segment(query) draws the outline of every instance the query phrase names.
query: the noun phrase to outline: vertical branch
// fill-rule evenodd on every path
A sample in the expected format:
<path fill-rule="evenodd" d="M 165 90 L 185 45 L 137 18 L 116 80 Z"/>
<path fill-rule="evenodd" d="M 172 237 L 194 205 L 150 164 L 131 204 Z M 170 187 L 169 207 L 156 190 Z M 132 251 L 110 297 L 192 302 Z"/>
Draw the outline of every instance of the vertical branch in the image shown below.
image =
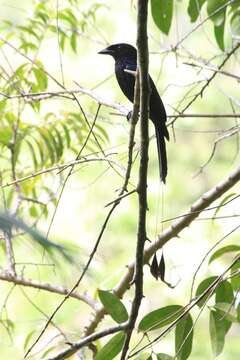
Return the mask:
<path fill-rule="evenodd" d="M 148 51 L 147 30 L 148 0 L 138 0 L 137 9 L 137 38 L 138 60 L 138 66 L 140 86 L 140 165 L 139 172 L 138 195 L 139 212 L 138 217 L 138 228 L 136 254 L 136 262 L 134 278 L 135 286 L 135 293 L 130 315 L 126 337 L 123 349 L 121 356 L 121 360 L 125 360 L 129 347 L 129 345 L 143 296 L 143 285 L 144 245 L 147 237 L 146 230 L 147 197 L 147 181 L 148 159 L 149 133 L 148 135 L 148 118 L 149 96 L 150 91 L 149 87 L 148 70 Z"/>
<path fill-rule="evenodd" d="M 15 266 L 15 262 L 13 249 L 12 244 L 12 233 L 11 229 L 4 231 L 4 237 L 6 250 L 7 264 L 7 272 L 12 275 L 16 275 Z"/>
<path fill-rule="evenodd" d="M 16 166 L 15 168 L 17 157 L 17 150 L 18 132 L 20 120 L 20 116 L 22 111 L 20 100 L 19 99 L 18 106 L 18 116 L 14 125 L 13 126 L 13 135 L 11 144 L 10 148 L 11 158 L 11 168 L 13 182 L 17 178 L 16 173 Z M 12 231 L 9 227 L 9 229 L 4 231 L 4 235 L 6 251 L 7 263 L 7 269 L 8 273 L 12 275 L 16 275 L 15 265 L 14 252 L 12 244 Z M 15 186 L 17 198 L 15 208 L 10 212 L 14 215 L 16 214 L 19 208 L 21 201 L 21 193 L 19 184 L 15 184 Z M 5 211 L 8 211 L 6 203 L 5 204 Z"/>

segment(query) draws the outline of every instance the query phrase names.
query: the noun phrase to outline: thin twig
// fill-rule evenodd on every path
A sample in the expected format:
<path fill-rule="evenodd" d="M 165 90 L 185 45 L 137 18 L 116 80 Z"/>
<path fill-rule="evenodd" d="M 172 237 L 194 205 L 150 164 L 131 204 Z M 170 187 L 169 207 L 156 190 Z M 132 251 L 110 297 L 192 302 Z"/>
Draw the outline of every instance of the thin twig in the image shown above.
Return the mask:
<path fill-rule="evenodd" d="M 81 348 L 101 338 L 121 331 L 126 329 L 127 324 L 123 323 L 115 326 L 114 327 L 110 327 L 104 330 L 96 332 L 90 335 L 85 337 L 85 338 L 78 341 L 70 345 L 69 349 L 67 349 L 52 357 L 50 357 L 45 360 L 62 360 L 67 358 L 71 356 L 75 353 Z"/>
<path fill-rule="evenodd" d="M 189 66 L 196 67 L 203 69 L 209 70 L 225 76 L 233 78 L 239 82 L 240 81 L 240 77 L 236 75 L 226 71 L 218 69 L 217 67 L 210 64 L 202 64 L 190 63 L 186 62 L 182 64 L 184 64 Z"/>
<path fill-rule="evenodd" d="M 39 282 L 34 280 L 28 279 L 24 277 L 17 275 L 12 275 L 6 272 L 0 272 L 0 280 L 8 282 L 27 287 L 31 287 L 37 289 L 59 294 L 61 295 L 65 295 L 69 293 L 69 289 L 62 286 L 53 285 L 46 283 Z M 98 303 L 88 295 L 87 294 L 83 294 L 83 295 L 76 292 L 72 292 L 69 297 L 82 301 L 90 306 L 93 310 L 97 310 L 98 308 Z"/>
<path fill-rule="evenodd" d="M 4 188 L 17 184 L 44 174 L 56 171 L 64 170 L 75 165 L 87 163 L 96 162 L 111 162 L 115 164 L 116 166 L 120 165 L 114 161 L 110 159 L 104 158 L 88 158 L 84 157 L 84 158 L 76 160 L 76 159 L 67 163 L 55 165 L 55 166 L 40 170 L 36 172 L 17 179 L 13 181 L 8 182 L 4 184 L 0 185 L 0 188 Z"/>
<path fill-rule="evenodd" d="M 216 278 L 198 297 L 192 300 L 189 304 L 184 307 L 184 312 L 175 320 L 161 332 L 161 334 L 156 337 L 151 343 L 144 346 L 129 356 L 129 358 L 136 356 L 139 352 L 141 352 L 161 339 L 167 334 L 178 324 L 180 320 L 188 314 L 193 307 L 194 307 L 202 300 L 207 296 L 205 303 L 214 292 L 219 285 L 225 280 L 224 278 L 229 271 L 236 263 L 240 261 L 240 256 L 237 256 L 232 262 L 224 271 L 221 275 Z M 190 328 L 189 332 L 192 330 Z"/>
<path fill-rule="evenodd" d="M 147 29 L 148 5 L 148 0 L 138 0 L 137 5 L 137 40 L 139 81 L 140 89 L 135 88 L 135 95 L 138 90 L 140 94 L 140 164 L 139 171 L 138 194 L 138 206 L 139 210 L 138 217 L 137 243 L 136 250 L 136 255 L 134 279 L 135 288 L 135 292 L 130 313 L 124 344 L 121 355 L 121 360 L 125 360 L 126 359 L 133 330 L 136 322 L 143 295 L 143 285 L 144 245 L 147 238 L 146 227 L 147 201 L 147 181 L 148 159 L 149 134 L 148 125 L 148 114 L 150 90 L 149 86 L 148 65 L 148 52 Z"/>
<path fill-rule="evenodd" d="M 206 82 L 199 92 L 198 91 L 183 109 L 182 109 L 180 113 L 182 114 L 183 113 L 200 97 L 202 97 L 204 92 L 216 76 L 219 73 L 215 71 L 207 80 Z M 218 67 L 217 70 L 221 70 L 233 54 L 239 49 L 240 45 L 240 40 L 232 49 L 232 50 L 227 53 L 224 59 Z M 173 120 L 171 120 L 170 124 L 173 125 L 179 116 L 177 114 Z"/>

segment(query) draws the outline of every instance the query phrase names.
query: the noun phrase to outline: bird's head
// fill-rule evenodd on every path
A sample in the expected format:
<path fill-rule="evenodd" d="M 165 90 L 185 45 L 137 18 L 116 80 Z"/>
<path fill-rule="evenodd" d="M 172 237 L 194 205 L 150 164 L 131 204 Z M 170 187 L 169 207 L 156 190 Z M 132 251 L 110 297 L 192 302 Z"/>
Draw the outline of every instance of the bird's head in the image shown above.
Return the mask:
<path fill-rule="evenodd" d="M 125 43 L 117 43 L 119 44 L 114 44 L 100 51 L 99 54 L 102 54 L 111 55 L 115 60 L 127 57 L 128 58 L 130 58 L 136 61 L 137 57 L 137 53 L 136 49 L 132 45 Z"/>

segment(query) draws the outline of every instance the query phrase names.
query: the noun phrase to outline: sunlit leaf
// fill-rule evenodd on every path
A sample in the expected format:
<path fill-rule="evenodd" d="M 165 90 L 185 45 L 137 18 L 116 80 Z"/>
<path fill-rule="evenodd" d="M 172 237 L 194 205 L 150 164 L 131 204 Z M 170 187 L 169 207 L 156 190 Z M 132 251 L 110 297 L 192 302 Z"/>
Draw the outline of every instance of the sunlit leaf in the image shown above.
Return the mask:
<path fill-rule="evenodd" d="M 22 30 L 23 31 L 36 38 L 37 42 L 38 41 L 40 40 L 40 36 L 36 33 L 37 32 L 33 30 L 33 28 L 25 26 L 20 25 L 19 27 L 18 25 L 18 29 Z"/>
<path fill-rule="evenodd" d="M 58 131 L 57 127 L 54 127 L 53 131 L 56 135 L 56 144 L 57 158 L 59 159 L 61 158 L 63 154 L 64 146 L 62 136 L 60 132 L 61 131 Z"/>
<path fill-rule="evenodd" d="M 94 360 L 111 360 L 115 358 L 120 352 L 122 348 L 124 343 L 125 335 L 123 332 L 121 332 L 111 338 L 103 347 L 97 354 L 94 358 Z"/>
<path fill-rule="evenodd" d="M 75 32 L 73 32 L 70 38 L 70 42 L 72 49 L 76 54 L 77 51 L 77 33 Z"/>
<path fill-rule="evenodd" d="M 233 290 L 238 291 L 239 291 L 240 287 L 240 260 L 234 264 L 231 268 L 231 283 Z"/>
<path fill-rule="evenodd" d="M 240 322 L 240 304 L 238 304 L 237 311 L 237 317 L 239 324 Z"/>
<path fill-rule="evenodd" d="M 197 19 L 200 13 L 201 9 L 203 5 L 207 0 L 190 0 L 189 2 L 188 9 L 188 13 L 190 17 L 191 21 L 191 22 L 195 22 Z"/>
<path fill-rule="evenodd" d="M 227 0 L 208 0 L 207 3 L 207 10 L 208 14 L 213 22 L 216 27 L 217 25 L 217 27 L 223 24 L 225 19 L 226 7 L 228 6 L 224 6 L 230 2 Z"/>
<path fill-rule="evenodd" d="M 32 156 L 32 158 L 35 169 L 37 169 L 38 165 L 37 157 L 36 156 L 34 147 L 30 141 L 26 140 L 26 142 L 29 148 L 31 156 Z"/>
<path fill-rule="evenodd" d="M 140 322 L 138 328 L 139 331 L 148 331 L 163 327 L 171 323 L 175 320 L 181 315 L 184 310 L 182 306 L 178 305 L 170 305 L 153 311 L 144 316 Z"/>
<path fill-rule="evenodd" d="M 222 281 L 218 286 L 216 290 L 216 297 L 215 299 L 216 303 L 221 303 L 223 302 L 232 304 L 231 303 L 233 302 L 234 296 L 232 287 L 229 281 Z"/>
<path fill-rule="evenodd" d="M 167 354 L 162 353 L 158 353 L 157 355 L 156 353 L 157 359 L 158 360 L 173 360 L 175 359 L 171 356 Z"/>
<path fill-rule="evenodd" d="M 49 137 L 49 133 L 46 129 L 42 128 L 38 128 L 38 130 L 45 144 L 48 151 L 48 152 L 52 165 L 55 161 L 55 154 L 53 144 L 50 139 Z"/>
<path fill-rule="evenodd" d="M 225 18 L 224 21 L 218 26 L 214 26 L 214 32 L 217 43 L 219 47 L 223 52 L 224 50 L 224 32 L 225 22 Z"/>
<path fill-rule="evenodd" d="M 0 143 L 1 143 L 6 146 L 8 146 L 11 139 L 12 139 L 13 133 L 13 129 L 10 127 L 3 127 L 1 128 L 0 129 Z"/>
<path fill-rule="evenodd" d="M 163 0 L 165 1 L 159 0 L 151 0 L 151 11 L 153 19 L 156 25 L 163 33 L 168 34 L 169 32 L 172 20 L 173 12 L 173 0 Z"/>
<path fill-rule="evenodd" d="M 213 276 L 208 278 L 207 278 L 202 281 L 198 286 L 197 290 L 196 291 L 196 295 L 197 297 L 201 295 L 217 278 L 217 276 Z M 199 307 L 202 307 L 209 298 L 214 294 L 215 294 L 215 291 L 209 291 L 208 294 L 207 294 L 197 303 Z"/>
<path fill-rule="evenodd" d="M 233 245 L 228 245 L 219 249 L 215 252 L 214 252 L 209 260 L 209 264 L 216 260 L 217 259 L 228 253 L 233 252 L 238 252 L 240 251 L 240 247 L 239 245 L 231 244 Z"/>
<path fill-rule="evenodd" d="M 0 214 L 0 229 L 4 231 L 8 231 L 13 228 L 18 228 L 22 230 L 28 234 L 40 245 L 44 248 L 47 252 L 52 253 L 52 251 L 57 251 L 63 255 L 67 260 L 72 261 L 72 259 L 65 249 L 62 246 L 52 242 L 43 236 L 38 230 L 33 227 L 30 227 L 23 222 L 22 220 L 15 217 L 6 213 L 4 214 Z"/>
<path fill-rule="evenodd" d="M 33 68 L 33 72 L 37 81 L 39 88 L 40 91 L 45 91 L 47 88 L 48 84 L 48 80 L 47 76 L 44 71 L 43 69 L 34 67 L 36 68 Z"/>
<path fill-rule="evenodd" d="M 190 355 L 192 350 L 193 330 L 193 321 L 191 316 L 189 313 L 181 319 L 177 324 L 175 332 L 175 350 L 177 359 L 182 360 L 186 360 Z"/>
<path fill-rule="evenodd" d="M 211 342 L 212 349 L 214 356 L 216 356 L 220 355 L 223 349 L 225 341 L 225 337 L 227 333 L 231 326 L 231 322 L 230 322 L 226 320 L 222 319 L 222 314 L 218 311 L 210 311 L 209 327 Z"/>
<path fill-rule="evenodd" d="M 31 331 L 27 334 L 27 335 L 24 341 L 23 347 L 25 351 L 27 350 L 28 346 L 28 345 L 36 331 L 36 329 L 35 329 Z"/>
<path fill-rule="evenodd" d="M 32 217 L 37 218 L 39 214 L 38 213 L 36 206 L 32 205 L 29 209 L 29 212 Z"/>
<path fill-rule="evenodd" d="M 61 125 L 64 131 L 64 133 L 65 137 L 64 135 L 67 145 L 67 147 L 70 147 L 71 143 L 71 139 L 70 134 L 68 128 L 65 124 L 61 123 Z"/>
<path fill-rule="evenodd" d="M 108 291 L 101 290 L 99 288 L 98 292 L 98 295 L 100 300 L 104 306 L 109 315 L 113 318 L 113 320 L 119 323 L 125 322 L 128 318 L 128 314 L 126 309 L 124 305 L 116 295 Z"/>
<path fill-rule="evenodd" d="M 231 31 L 233 36 L 240 37 L 240 7 L 239 10 L 233 13 L 233 15 L 231 17 L 230 23 L 231 27 Z"/>
<path fill-rule="evenodd" d="M 219 212 L 223 206 L 225 204 L 229 201 L 236 196 L 236 193 L 231 193 L 229 194 L 222 199 L 214 213 L 213 218 L 216 217 Z"/>
<path fill-rule="evenodd" d="M 0 112 L 4 112 L 3 111 L 7 103 L 6 99 L 2 100 L 0 102 Z"/>
<path fill-rule="evenodd" d="M 222 314 L 222 319 L 229 320 L 227 321 L 234 322 L 238 322 L 237 315 L 237 311 L 234 307 L 234 304 L 224 303 L 220 303 L 220 302 L 216 304 L 215 303 L 214 307 L 217 311 L 218 309 L 219 314 Z"/>

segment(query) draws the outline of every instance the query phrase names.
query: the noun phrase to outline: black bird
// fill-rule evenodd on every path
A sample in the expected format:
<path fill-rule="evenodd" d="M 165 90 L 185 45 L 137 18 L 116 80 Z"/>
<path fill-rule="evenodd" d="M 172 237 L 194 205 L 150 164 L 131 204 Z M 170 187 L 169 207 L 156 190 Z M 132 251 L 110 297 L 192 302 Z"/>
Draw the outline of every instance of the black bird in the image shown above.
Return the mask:
<path fill-rule="evenodd" d="M 134 92 L 135 78 L 132 74 L 125 71 L 125 70 L 136 71 L 137 65 L 137 50 L 132 45 L 124 43 L 118 43 L 120 44 L 115 44 L 108 47 L 99 52 L 99 54 L 104 54 L 111 55 L 115 61 L 115 74 L 119 85 L 125 96 L 132 102 L 134 101 Z M 149 103 L 149 115 L 155 127 L 155 130 L 157 142 L 159 163 L 160 175 L 161 180 L 165 183 L 167 174 L 167 159 L 165 139 L 169 140 L 169 134 L 166 125 L 166 112 L 164 106 L 153 81 L 149 75 L 151 93 Z"/>

